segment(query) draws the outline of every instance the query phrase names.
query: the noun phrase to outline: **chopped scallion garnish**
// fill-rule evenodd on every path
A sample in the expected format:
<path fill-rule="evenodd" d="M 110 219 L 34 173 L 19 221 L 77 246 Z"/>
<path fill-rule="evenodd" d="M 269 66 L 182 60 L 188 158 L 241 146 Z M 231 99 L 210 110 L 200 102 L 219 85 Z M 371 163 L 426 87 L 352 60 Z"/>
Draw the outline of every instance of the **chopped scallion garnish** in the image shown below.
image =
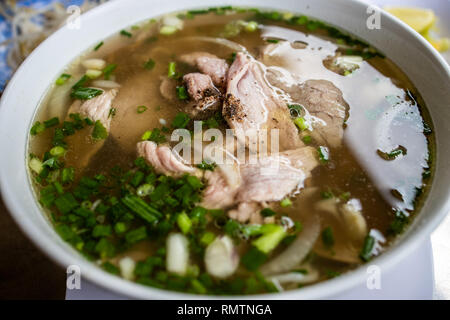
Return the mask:
<path fill-rule="evenodd" d="M 123 37 L 124 36 L 131 38 L 132 36 L 133 35 L 129 32 L 125 30 L 121 30 L 120 33 Z"/>
<path fill-rule="evenodd" d="M 55 81 L 56 85 L 61 85 L 65 84 L 68 80 L 69 79 L 71 78 L 71 75 L 67 74 L 63 74 Z"/>
<path fill-rule="evenodd" d="M 104 42 L 102 41 L 98 44 L 97 45 L 94 49 L 94 51 L 97 51 L 98 50 L 103 46 Z"/>
<path fill-rule="evenodd" d="M 137 113 L 140 114 L 144 112 L 148 109 L 147 107 L 142 105 L 143 106 L 138 106 L 137 109 Z"/>
<path fill-rule="evenodd" d="M 188 99 L 188 95 L 185 87 L 183 86 L 177 86 L 176 89 L 176 93 L 179 100 L 186 100 Z"/>
<path fill-rule="evenodd" d="M 169 78 L 173 78 L 175 77 L 177 73 L 176 72 L 176 63 L 174 62 L 170 62 L 168 66 L 168 76 Z"/>
<path fill-rule="evenodd" d="M 93 88 L 89 88 L 79 87 L 72 90 L 71 97 L 75 99 L 86 100 L 88 100 L 100 95 L 105 91 L 99 89 Z"/>
<path fill-rule="evenodd" d="M 152 59 L 150 59 L 144 63 L 144 68 L 148 70 L 152 70 L 155 66 L 155 61 Z"/>

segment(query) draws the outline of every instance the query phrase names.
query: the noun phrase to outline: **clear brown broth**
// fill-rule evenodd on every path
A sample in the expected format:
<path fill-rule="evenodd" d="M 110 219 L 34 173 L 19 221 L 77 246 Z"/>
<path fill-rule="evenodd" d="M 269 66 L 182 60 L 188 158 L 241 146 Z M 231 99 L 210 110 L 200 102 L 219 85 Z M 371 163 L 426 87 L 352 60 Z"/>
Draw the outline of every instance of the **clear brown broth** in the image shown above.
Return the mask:
<path fill-rule="evenodd" d="M 267 44 L 261 35 L 290 40 L 295 38 L 295 31 L 310 34 L 310 42 L 325 46 L 319 50 L 286 50 L 279 60 L 272 61 L 271 66 L 286 67 L 303 81 L 310 79 L 324 79 L 332 81 L 343 92 L 344 98 L 350 106 L 343 147 L 332 151 L 330 162 L 315 169 L 307 186 L 317 187 L 318 191 L 313 196 L 300 192 L 292 208 L 287 209 L 276 206 L 275 210 L 299 221 L 309 215 L 320 215 L 323 226 L 333 226 L 337 244 L 354 253 L 360 251 L 361 243 L 352 242 L 331 215 L 316 209 L 316 203 L 322 200 L 320 191 L 332 190 L 335 195 L 350 191 L 351 197 L 359 200 L 369 229 L 377 229 L 392 241 L 387 231 L 394 218 L 394 207 L 414 214 L 418 210 L 426 192 L 426 185 L 422 178 L 423 169 L 427 167 L 427 158 L 434 153 L 433 135 L 424 136 L 423 132 L 423 120 L 430 124 L 430 119 L 419 94 L 407 77 L 390 59 L 377 57 L 364 62 L 359 70 L 349 77 L 340 76 L 317 63 L 317 57 L 335 48 L 334 39 L 326 38 L 323 32 L 308 32 L 303 26 L 291 25 L 276 21 L 268 23 L 264 29 L 256 32 L 241 32 L 238 36 L 228 39 L 244 46 L 256 58 L 261 47 Z M 156 24 L 145 23 L 130 39 L 118 35 L 109 39 L 99 51 L 84 54 L 82 58 L 97 57 L 118 65 L 114 80 L 122 85 L 114 102 L 117 112 L 112 122 L 110 135 L 104 145 L 94 143 L 89 137 L 89 128 L 68 139 L 70 148 L 65 157 L 66 164 L 75 167 L 77 177 L 105 172 L 117 165 L 129 167 L 135 157 L 135 147 L 144 131 L 161 126 L 160 119 L 170 122 L 178 112 L 184 111 L 184 102 L 170 103 L 162 97 L 159 91 L 161 77 L 167 76 L 167 65 L 179 55 L 195 51 L 207 51 L 227 60 L 234 50 L 215 44 L 186 38 L 201 36 L 217 37 L 223 30 L 225 24 L 236 19 L 248 19 L 250 14 L 234 14 L 219 16 L 212 13 L 185 20 L 184 30 L 170 36 L 158 36 Z M 64 88 L 54 86 L 38 109 L 37 120 L 44 120 L 54 116 L 65 117 L 71 102 L 64 94 Z M 321 280 L 329 277 L 327 270 L 344 271 L 354 268 L 355 264 L 340 263 L 323 257 L 312 255 L 312 265 L 321 271 Z M 377 148 L 399 144 L 408 150 L 407 155 L 394 161 L 383 160 L 376 153 Z M 46 132 L 30 141 L 29 152 L 41 156 L 51 145 L 52 133 Z M 123 255 L 144 258 L 153 251 L 152 245 L 142 243 Z M 82 75 L 82 69 L 76 60 L 65 72 L 73 75 L 68 87 Z M 150 72 L 141 67 L 150 58 L 156 61 L 155 68 Z M 145 113 L 138 114 L 135 108 L 142 105 L 149 107 Z M 398 96 L 396 103 L 393 107 L 386 96 Z M 403 196 L 403 200 L 392 195 L 392 190 L 398 190 Z M 319 253 L 325 251 L 319 240 L 315 250 Z M 421 197 L 416 198 L 416 189 L 425 187 Z M 188 67 L 180 66 L 179 72 L 191 71 Z M 159 38 L 155 41 L 149 40 L 154 34 Z M 302 63 L 296 64 L 297 59 L 304 59 Z M 401 110 L 395 115 L 390 115 L 397 109 Z M 415 99 L 408 97 L 409 91 Z"/>

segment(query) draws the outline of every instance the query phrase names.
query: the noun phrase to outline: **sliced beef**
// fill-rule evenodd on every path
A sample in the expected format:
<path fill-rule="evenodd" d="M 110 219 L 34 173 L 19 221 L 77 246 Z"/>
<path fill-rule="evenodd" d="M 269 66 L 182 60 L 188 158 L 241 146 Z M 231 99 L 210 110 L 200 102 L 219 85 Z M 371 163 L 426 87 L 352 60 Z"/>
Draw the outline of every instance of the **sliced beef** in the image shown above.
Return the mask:
<path fill-rule="evenodd" d="M 160 92 L 162 96 L 166 99 L 170 101 L 174 101 L 177 99 L 176 92 L 177 81 L 173 79 L 171 79 L 167 77 L 161 77 Z"/>
<path fill-rule="evenodd" d="M 171 150 L 170 147 L 163 145 L 159 146 L 155 143 L 151 141 L 145 141 L 137 143 L 137 152 L 139 156 L 144 158 L 155 170 L 160 173 L 170 175 L 179 176 L 186 173 L 194 173 L 196 170 L 192 167 L 185 164 L 182 158 Z"/>
<path fill-rule="evenodd" d="M 313 147 L 304 147 L 295 150 L 291 150 L 260 159 L 256 164 L 243 164 L 239 166 L 240 176 L 240 182 L 239 186 L 234 188 L 230 187 L 222 172 L 216 169 L 207 176 L 208 182 L 208 186 L 205 191 L 202 205 L 208 208 L 213 209 L 221 208 L 222 209 L 228 208 L 233 205 L 238 204 L 237 208 L 229 211 L 229 216 L 242 222 L 253 221 L 259 221 L 260 203 L 275 201 L 279 201 L 302 186 L 307 178 L 311 176 L 311 172 L 318 164 L 317 153 Z"/>
<path fill-rule="evenodd" d="M 198 57 L 196 61 L 199 70 L 203 73 L 210 76 L 214 84 L 219 87 L 224 87 L 225 85 L 226 78 L 229 67 L 226 60 L 218 58 L 214 58 L 206 56 Z"/>
<path fill-rule="evenodd" d="M 310 146 L 287 151 L 260 159 L 257 164 L 245 164 L 240 167 L 242 179 L 242 185 L 237 196 L 238 202 L 248 202 L 253 201 L 257 202 L 274 201 L 280 201 L 287 195 L 303 184 L 305 180 L 309 177 L 312 170 L 318 165 L 317 154 L 316 150 Z"/>
<path fill-rule="evenodd" d="M 87 100 L 77 100 L 70 106 L 68 114 L 74 113 L 78 113 L 84 117 L 88 118 L 95 122 L 95 121 L 99 120 L 109 133 L 111 119 L 110 115 L 110 111 L 112 107 L 112 103 L 118 93 L 117 89 L 105 90 L 101 95 L 94 98 Z"/>
<path fill-rule="evenodd" d="M 332 83 L 326 80 L 309 80 L 299 86 L 298 90 L 292 90 L 291 97 L 297 102 L 303 105 L 308 111 L 312 115 L 323 121 L 318 121 L 313 124 L 313 128 L 312 137 L 319 143 L 323 143 L 333 148 L 339 147 L 342 142 L 344 131 L 344 124 L 348 111 L 348 105 L 344 99 L 341 91 Z"/>
<path fill-rule="evenodd" d="M 194 53 L 185 54 L 179 57 L 180 61 L 198 69 L 202 73 L 210 76 L 214 84 L 215 85 L 221 88 L 224 87 L 229 66 L 225 60 L 221 59 L 214 55 L 206 52 L 192 52 Z"/>
<path fill-rule="evenodd" d="M 303 105 L 311 115 L 315 116 L 317 121 L 313 121 L 313 131 L 311 135 L 318 143 L 326 144 L 330 147 L 338 147 L 341 145 L 344 131 L 344 122 L 348 113 L 348 105 L 343 98 L 342 92 L 331 82 L 326 80 L 309 80 L 302 83 L 294 75 L 289 72 L 289 66 L 282 63 L 294 52 L 286 41 L 275 44 L 270 44 L 261 48 L 260 54 L 260 58 L 265 64 L 279 66 L 276 68 L 269 68 L 267 74 L 267 78 L 270 84 L 280 89 L 289 94 L 293 102 Z M 323 57 L 323 64 L 328 68 L 337 73 L 344 74 L 345 69 L 349 69 L 348 63 L 358 68 L 358 63 L 352 60 L 358 61 L 357 57 L 346 57 L 346 61 L 339 63 L 340 55 L 334 53 L 335 49 L 320 50 Z M 298 54 L 299 60 L 302 54 L 312 54 L 300 50 Z M 320 43 L 323 40 L 319 40 L 315 45 L 327 48 Z M 295 49 L 294 44 L 289 45 Z M 343 64 L 347 68 L 342 68 Z"/>
<path fill-rule="evenodd" d="M 244 223 L 248 222 L 252 224 L 262 224 L 263 220 L 260 212 L 263 207 L 259 203 L 253 202 L 243 202 L 238 205 L 236 209 L 231 210 L 228 212 L 228 216 L 233 219 L 237 220 Z"/>
<path fill-rule="evenodd" d="M 198 102 L 206 97 L 220 95 L 220 93 L 213 83 L 210 76 L 205 74 L 197 73 L 191 73 L 184 75 L 183 80 L 190 96 L 193 100 Z"/>
<path fill-rule="evenodd" d="M 260 63 L 248 57 L 243 53 L 238 53 L 234 62 L 230 68 L 227 79 L 227 89 L 225 101 L 223 107 L 223 115 L 231 128 L 246 134 L 263 129 L 269 130 L 274 129 L 279 129 L 279 150 L 281 151 L 298 148 L 304 145 L 300 139 L 297 128 L 290 117 L 290 113 L 285 102 L 280 99 L 274 89 L 265 79 L 265 67 Z M 241 143 L 246 143 L 247 147 L 254 150 L 255 147 L 241 139 Z M 266 144 L 270 145 L 269 140 Z"/>
<path fill-rule="evenodd" d="M 197 67 L 197 59 L 202 57 L 219 58 L 213 54 L 207 52 L 197 51 L 199 52 L 194 52 L 186 54 L 181 55 L 178 59 L 180 61 L 194 68 L 195 67 Z"/>
<path fill-rule="evenodd" d="M 219 169 L 214 170 L 216 171 L 207 171 L 205 174 L 208 184 L 203 194 L 203 200 L 201 206 L 212 209 L 217 208 L 227 208 L 233 206 L 235 203 L 235 196 L 238 189 L 230 186 L 226 178 Z"/>

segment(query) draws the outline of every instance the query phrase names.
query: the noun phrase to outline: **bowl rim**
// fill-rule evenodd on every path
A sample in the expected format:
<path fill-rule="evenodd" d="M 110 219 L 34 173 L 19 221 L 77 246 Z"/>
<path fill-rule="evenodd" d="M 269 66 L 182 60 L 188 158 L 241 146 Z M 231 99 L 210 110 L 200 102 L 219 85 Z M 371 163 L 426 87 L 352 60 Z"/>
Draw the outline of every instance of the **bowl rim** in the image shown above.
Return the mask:
<path fill-rule="evenodd" d="M 107 273 L 80 255 L 67 243 L 57 243 L 42 236 L 40 229 L 33 225 L 32 221 L 26 217 L 17 202 L 22 199 L 8 188 L 8 180 L 3 177 L 12 178 L 0 165 L 0 190 L 5 204 L 17 224 L 39 249 L 64 268 L 74 263 L 84 270 L 81 276 L 100 286 L 128 297 L 151 299 L 218 299 L 226 297 L 228 299 L 313 299 L 329 297 L 352 288 L 363 281 L 366 275 L 365 269 L 368 265 L 364 264 L 353 270 L 338 277 L 300 289 L 271 294 L 224 296 L 197 295 L 154 288 L 145 286 L 125 280 Z M 440 209 L 439 213 L 426 222 L 418 232 L 407 241 L 402 241 L 372 261 L 381 266 L 387 270 L 414 251 L 418 246 L 438 225 L 444 218 L 450 208 L 450 201 L 447 201 Z M 54 43 L 57 36 L 66 32 L 66 28 L 61 28 L 40 44 L 22 64 L 13 76 L 3 94 L 0 104 L 0 125 L 7 121 L 2 116 L 5 112 L 9 99 L 20 84 L 20 80 L 30 65 L 38 62 L 41 49 Z M 412 38 L 436 60 L 442 70 L 450 77 L 450 68 L 440 54 L 423 38 L 407 25 L 385 11 L 381 11 L 381 17 L 398 27 Z M 123 6 L 123 2 L 116 0 L 112 0 L 93 9 L 82 15 L 82 19 L 91 19 L 107 9 Z M 361 0 L 345 0 L 347 5 L 367 7 L 369 5 Z M 194 8 L 192 5 L 180 4 L 179 10 Z M 208 5 L 205 1 L 205 6 L 218 6 L 218 3 Z M 34 205 L 38 206 L 36 199 L 33 199 Z M 450 195 L 450 189 L 446 195 Z M 1 136 L 0 142 L 4 141 Z"/>

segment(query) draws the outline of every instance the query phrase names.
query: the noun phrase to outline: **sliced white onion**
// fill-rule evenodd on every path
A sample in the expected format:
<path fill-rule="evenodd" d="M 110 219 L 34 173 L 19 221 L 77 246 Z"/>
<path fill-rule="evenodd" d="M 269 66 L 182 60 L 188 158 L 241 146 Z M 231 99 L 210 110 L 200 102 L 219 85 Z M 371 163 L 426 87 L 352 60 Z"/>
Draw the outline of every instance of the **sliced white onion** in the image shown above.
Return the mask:
<path fill-rule="evenodd" d="M 121 274 L 121 276 L 125 279 L 129 280 L 133 280 L 134 278 L 134 272 L 136 264 L 134 260 L 133 259 L 129 257 L 124 257 L 126 258 L 122 258 L 119 262 L 119 266 Z"/>
<path fill-rule="evenodd" d="M 308 270 L 308 273 L 304 274 L 299 272 L 291 272 L 282 274 L 278 274 L 270 277 L 270 279 L 274 282 L 278 282 L 279 284 L 290 283 L 304 284 L 314 282 L 318 280 L 319 278 L 319 273 L 315 270 Z"/>
<path fill-rule="evenodd" d="M 270 275 L 288 272 L 301 263 L 313 247 L 320 233 L 320 222 L 317 216 L 312 216 L 304 222 L 304 226 L 302 231 L 288 248 L 270 261 L 262 266 L 260 270 L 265 275 Z"/>
<path fill-rule="evenodd" d="M 338 208 L 337 209 L 337 204 L 339 204 L 339 199 L 335 197 L 332 197 L 332 198 L 321 200 L 317 202 L 314 206 L 316 210 L 326 212 L 331 214 L 335 216 L 335 217 L 339 217 Z"/>
<path fill-rule="evenodd" d="M 350 56 L 341 56 L 336 59 L 336 65 L 337 65 L 342 68 L 349 71 L 357 69 L 363 61 L 363 58 L 360 56 L 352 56 L 348 55 Z"/>
<path fill-rule="evenodd" d="M 102 71 L 93 69 L 88 69 L 86 72 L 86 76 L 90 78 L 91 79 L 95 79 L 101 76 L 102 75 Z"/>
<path fill-rule="evenodd" d="M 109 80 L 96 80 L 92 82 L 92 84 L 93 86 L 106 89 L 113 89 L 120 88 L 120 84 L 119 84 L 116 82 Z"/>
<path fill-rule="evenodd" d="M 106 63 L 104 60 L 100 59 L 89 59 L 82 61 L 81 65 L 87 69 L 102 70 L 106 67 Z"/>
<path fill-rule="evenodd" d="M 365 219 L 362 214 L 359 203 L 359 207 L 350 200 L 350 201 L 342 206 L 340 211 L 343 222 L 345 226 L 348 231 L 348 235 L 355 240 L 362 240 L 367 234 L 367 224 Z"/>
<path fill-rule="evenodd" d="M 34 158 L 30 160 L 29 163 L 30 168 L 36 173 L 39 174 L 42 172 L 43 168 L 43 164 L 38 158 Z"/>
<path fill-rule="evenodd" d="M 183 20 L 182 20 L 176 16 L 172 15 L 165 15 L 162 20 L 162 24 L 165 26 L 170 26 L 174 27 L 179 30 L 181 30 L 183 27 Z"/>
<path fill-rule="evenodd" d="M 173 233 L 168 236 L 166 243 L 166 268 L 168 272 L 174 273 L 182 276 L 186 274 L 188 268 L 189 260 L 189 251 L 188 247 L 189 243 L 187 238 L 183 234 L 179 233 Z"/>
<path fill-rule="evenodd" d="M 204 258 L 205 262 L 205 266 L 208 273 L 213 276 L 217 278 L 226 278 L 232 275 L 236 270 L 238 266 L 239 262 L 239 257 L 234 246 L 233 242 L 231 238 L 227 236 L 217 237 L 206 249 Z"/>

